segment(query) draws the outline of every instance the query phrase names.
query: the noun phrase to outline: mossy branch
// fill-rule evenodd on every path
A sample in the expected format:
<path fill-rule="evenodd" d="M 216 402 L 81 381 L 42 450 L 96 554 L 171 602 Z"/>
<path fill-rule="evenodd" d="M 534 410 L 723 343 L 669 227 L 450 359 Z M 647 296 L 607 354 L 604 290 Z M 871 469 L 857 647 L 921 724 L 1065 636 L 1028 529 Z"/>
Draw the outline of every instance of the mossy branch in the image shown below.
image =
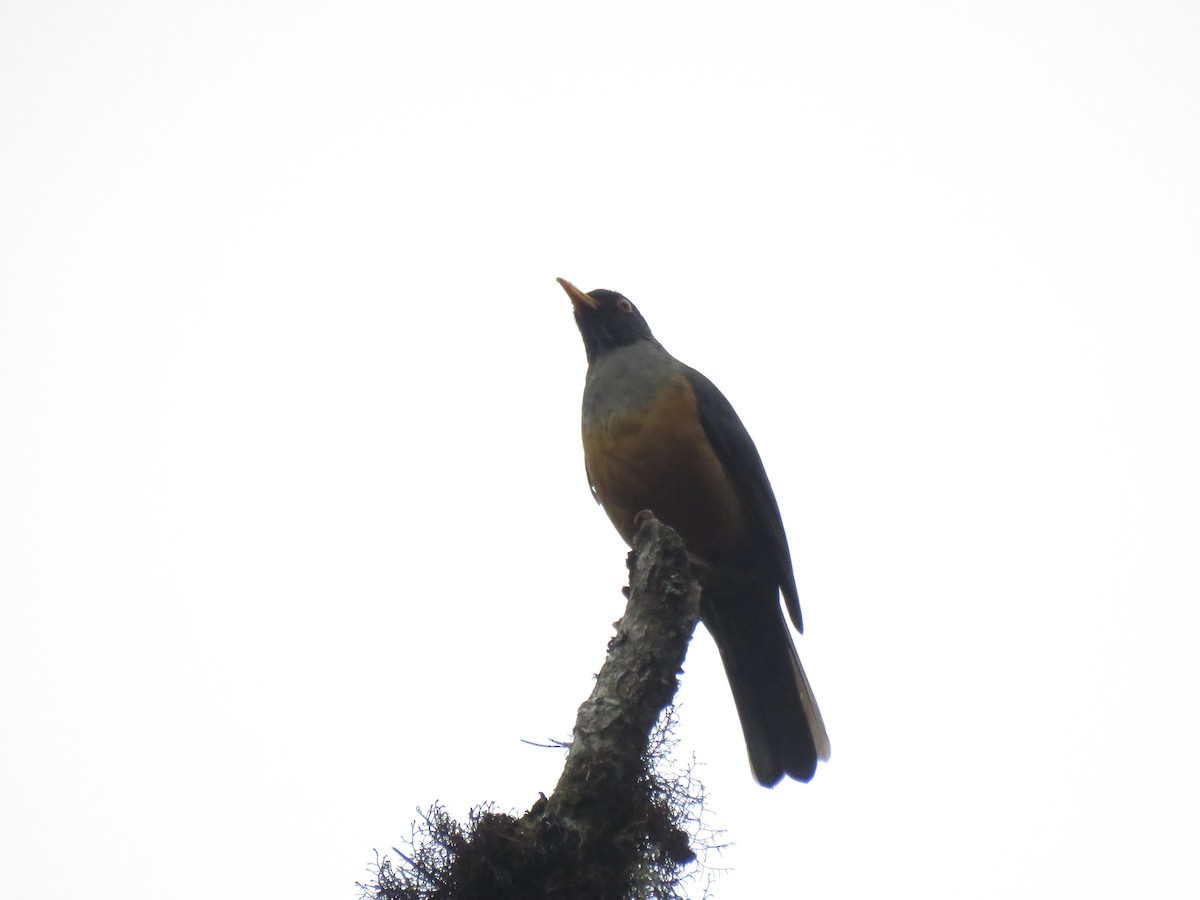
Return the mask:
<path fill-rule="evenodd" d="M 395 851 L 407 866 L 394 866 L 387 858 L 376 864 L 374 883 L 364 887 L 364 896 L 376 900 L 513 900 L 569 898 L 576 900 L 616 900 L 676 897 L 682 868 L 695 858 L 685 826 L 695 823 L 700 791 L 689 778 L 668 782 L 650 765 L 653 727 L 676 693 L 681 666 L 699 616 L 699 590 L 691 579 L 686 551 L 678 535 L 647 512 L 641 514 L 629 560 L 630 580 L 627 605 L 589 699 L 579 708 L 565 768 L 552 795 L 542 798 L 520 820 L 483 807 L 473 810 L 465 827 L 437 808 L 425 815 L 421 846 L 415 836 L 410 854 Z"/>

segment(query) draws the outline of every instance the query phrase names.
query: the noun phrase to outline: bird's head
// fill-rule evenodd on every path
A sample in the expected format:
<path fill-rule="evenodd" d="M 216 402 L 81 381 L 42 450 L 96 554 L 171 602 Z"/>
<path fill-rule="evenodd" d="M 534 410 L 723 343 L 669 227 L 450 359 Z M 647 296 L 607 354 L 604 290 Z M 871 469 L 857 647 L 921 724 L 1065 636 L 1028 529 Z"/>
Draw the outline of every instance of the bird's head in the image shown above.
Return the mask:
<path fill-rule="evenodd" d="M 648 324 L 632 302 L 622 295 L 610 290 L 598 289 L 585 293 L 566 280 L 559 277 L 558 281 L 571 299 L 575 318 L 583 340 L 589 364 L 609 351 L 644 340 L 655 341 Z"/>

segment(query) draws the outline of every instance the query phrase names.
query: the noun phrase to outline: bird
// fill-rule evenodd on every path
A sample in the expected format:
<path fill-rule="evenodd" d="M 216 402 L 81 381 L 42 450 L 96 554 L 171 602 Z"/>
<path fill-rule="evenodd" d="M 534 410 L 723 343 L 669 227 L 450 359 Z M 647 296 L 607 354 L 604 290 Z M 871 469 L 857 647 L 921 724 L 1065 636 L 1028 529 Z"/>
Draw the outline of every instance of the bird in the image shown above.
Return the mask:
<path fill-rule="evenodd" d="M 804 632 L 790 552 L 779 508 L 756 446 L 729 401 L 707 377 L 673 357 L 654 336 L 642 313 L 622 294 L 604 288 L 585 292 L 561 277 L 558 282 L 570 298 L 588 363 L 582 402 L 582 432 L 585 468 L 591 491 L 622 538 L 632 547 L 636 514 L 646 509 L 681 535 L 700 590 L 700 618 L 718 648 L 741 723 L 752 773 L 758 783 L 772 788 L 786 776 L 805 783 L 812 779 L 819 761 L 828 761 L 831 751 L 825 725 L 784 616 L 783 607 L 798 633 Z"/>

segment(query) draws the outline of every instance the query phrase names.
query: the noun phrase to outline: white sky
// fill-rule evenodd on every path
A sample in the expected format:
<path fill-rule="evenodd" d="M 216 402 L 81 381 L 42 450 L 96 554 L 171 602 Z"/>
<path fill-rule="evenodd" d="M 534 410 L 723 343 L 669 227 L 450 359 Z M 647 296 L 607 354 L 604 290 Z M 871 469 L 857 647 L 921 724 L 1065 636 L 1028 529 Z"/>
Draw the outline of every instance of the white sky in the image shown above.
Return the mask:
<path fill-rule="evenodd" d="M 831 731 L 833 758 L 811 785 L 762 790 L 751 780 L 729 695 L 707 636 L 697 638 L 682 689 L 682 736 L 710 790 L 711 825 L 726 830 L 717 897 L 1196 897 L 1200 887 L 1196 630 L 1200 625 L 1200 6 L 1190 2 L 741 4 L 736 11 L 693 4 L 239 3 L 5 3 L 0 20 L 0 897 L 354 897 L 374 854 L 404 840 L 416 807 L 440 799 L 456 814 L 485 799 L 520 813 L 555 783 L 562 755 L 520 742 L 566 736 L 622 605 L 624 547 L 586 491 L 577 427 L 584 354 L 556 276 L 629 294 L 670 350 L 716 380 L 740 411 L 767 462 L 791 537 L 808 633 L 799 644 Z"/>

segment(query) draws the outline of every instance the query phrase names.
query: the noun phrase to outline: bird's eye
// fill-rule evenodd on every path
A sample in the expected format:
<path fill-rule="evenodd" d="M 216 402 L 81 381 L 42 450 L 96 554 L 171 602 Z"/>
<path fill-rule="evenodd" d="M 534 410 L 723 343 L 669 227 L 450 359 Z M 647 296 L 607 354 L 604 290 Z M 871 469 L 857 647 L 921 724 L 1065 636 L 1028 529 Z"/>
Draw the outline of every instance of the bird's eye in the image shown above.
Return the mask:
<path fill-rule="evenodd" d="M 617 307 L 621 313 L 632 313 L 633 309 L 633 305 L 628 299 L 622 297 L 618 300 Z"/>

